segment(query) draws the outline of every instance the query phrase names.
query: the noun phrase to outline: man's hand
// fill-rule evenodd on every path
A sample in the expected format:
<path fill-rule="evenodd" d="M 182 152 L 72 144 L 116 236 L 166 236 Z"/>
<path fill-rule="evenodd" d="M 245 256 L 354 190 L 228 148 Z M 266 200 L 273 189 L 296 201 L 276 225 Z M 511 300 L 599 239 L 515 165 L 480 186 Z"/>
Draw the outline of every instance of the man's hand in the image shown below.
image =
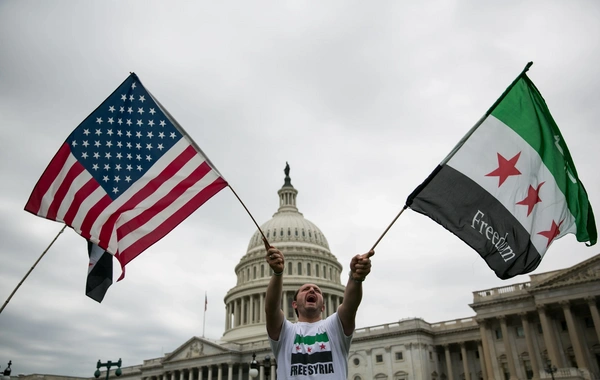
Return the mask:
<path fill-rule="evenodd" d="M 281 251 L 273 247 L 269 247 L 266 256 L 266 260 L 269 265 L 273 271 L 273 272 L 278 273 L 282 273 L 284 269 L 284 257 Z"/>
<path fill-rule="evenodd" d="M 352 278 L 357 281 L 363 281 L 370 272 L 371 268 L 371 262 L 370 258 L 375 254 L 374 249 L 364 254 L 354 256 L 351 261 L 350 266 Z"/>

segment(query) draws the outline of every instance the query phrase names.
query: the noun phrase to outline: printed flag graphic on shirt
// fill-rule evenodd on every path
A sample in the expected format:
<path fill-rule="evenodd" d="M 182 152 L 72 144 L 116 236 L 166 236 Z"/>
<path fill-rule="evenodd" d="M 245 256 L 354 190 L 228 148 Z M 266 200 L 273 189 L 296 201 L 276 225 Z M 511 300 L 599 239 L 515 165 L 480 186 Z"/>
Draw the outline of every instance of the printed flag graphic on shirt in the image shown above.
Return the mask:
<path fill-rule="evenodd" d="M 313 336 L 306 336 L 296 335 L 294 342 L 293 350 L 291 360 L 291 364 L 301 364 L 332 363 L 332 354 L 329 339 L 327 333 L 320 333 Z"/>
<path fill-rule="evenodd" d="M 407 199 L 407 206 L 430 217 L 456 235 L 479 253 L 499 278 L 506 279 L 533 271 L 538 265 L 552 242 L 567 234 L 575 234 L 577 240 L 594 245 L 598 239 L 593 213 L 584 187 L 579 179 L 568 148 L 541 95 L 526 74 L 530 63 L 479 123 L 461 141 L 453 151 Z"/>
<path fill-rule="evenodd" d="M 86 284 L 86 295 L 91 298 L 100 303 L 103 299 L 108 289 L 112 285 L 113 271 L 113 256 L 97 245 L 89 241 L 87 243 L 88 247 L 89 261 L 88 274 Z"/>
<path fill-rule="evenodd" d="M 123 269 L 120 279 L 125 275 L 125 265 L 167 234 L 205 202 L 226 186 L 226 182 L 194 142 L 174 119 L 144 87 L 137 76 L 133 73 L 69 135 L 38 181 L 24 209 L 41 217 L 65 223 L 81 235 L 117 257 Z"/>

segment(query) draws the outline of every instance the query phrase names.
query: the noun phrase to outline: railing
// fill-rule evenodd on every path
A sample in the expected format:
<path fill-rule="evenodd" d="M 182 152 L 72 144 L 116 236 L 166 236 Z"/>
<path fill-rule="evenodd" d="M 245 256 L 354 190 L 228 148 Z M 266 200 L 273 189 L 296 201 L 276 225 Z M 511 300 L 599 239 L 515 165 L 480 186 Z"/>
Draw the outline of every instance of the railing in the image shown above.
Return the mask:
<path fill-rule="evenodd" d="M 478 325 L 474 318 L 470 317 L 468 318 L 463 318 L 459 319 L 440 322 L 432 324 L 431 325 L 432 330 L 435 331 L 449 330 L 468 327 L 472 327 Z"/>
<path fill-rule="evenodd" d="M 525 283 L 515 284 L 503 287 L 495 288 L 473 292 L 474 302 L 487 301 L 491 300 L 495 298 L 501 298 L 514 295 L 521 293 L 526 293 L 528 288 L 532 285 L 529 281 Z"/>
<path fill-rule="evenodd" d="M 367 327 L 366 328 L 356 329 L 354 333 L 355 337 L 365 334 L 372 333 L 382 333 L 390 331 L 409 330 L 421 327 L 422 328 L 429 328 L 429 324 L 420 318 L 405 318 L 397 322 L 386 324 Z"/>
<path fill-rule="evenodd" d="M 588 380 L 596 378 L 591 376 L 589 371 L 570 367 L 572 368 L 558 368 L 553 374 L 547 373 L 544 369 L 540 370 L 540 379 L 561 379 L 566 380 L 564 379 L 575 380 Z"/>
<path fill-rule="evenodd" d="M 148 359 L 143 361 L 143 366 L 159 365 L 163 363 L 162 362 L 163 358 L 155 358 L 151 359 Z"/>
<path fill-rule="evenodd" d="M 420 328 L 432 331 L 442 331 L 477 326 L 477 323 L 473 317 L 467 317 L 469 318 L 464 318 L 440 322 L 434 324 L 430 324 L 422 319 L 420 318 L 408 318 L 402 319 L 397 322 L 387 324 L 371 326 L 363 328 L 356 329 L 354 335 L 359 336 L 366 334 L 371 334 L 384 333 L 392 331 L 412 330 Z"/>

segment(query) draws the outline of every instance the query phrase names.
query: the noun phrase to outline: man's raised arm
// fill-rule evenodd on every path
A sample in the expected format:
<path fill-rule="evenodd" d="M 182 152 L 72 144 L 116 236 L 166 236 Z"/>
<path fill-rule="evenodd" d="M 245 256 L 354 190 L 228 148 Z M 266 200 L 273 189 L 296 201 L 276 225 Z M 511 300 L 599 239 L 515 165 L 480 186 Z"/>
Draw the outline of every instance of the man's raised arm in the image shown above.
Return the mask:
<path fill-rule="evenodd" d="M 266 260 L 273 272 L 266 291 L 265 303 L 266 323 L 266 327 L 268 335 L 273 340 L 278 341 L 279 339 L 284 319 L 284 315 L 281 309 L 283 280 L 284 262 L 284 256 L 278 249 L 271 247 L 267 250 Z"/>
<path fill-rule="evenodd" d="M 357 311 L 362 299 L 362 283 L 370 272 L 371 266 L 371 262 L 370 257 L 374 256 L 374 251 L 372 250 L 367 253 L 362 255 L 357 255 L 352 258 L 350 265 L 350 275 L 345 289 L 343 302 L 338 308 L 338 316 L 342 324 L 345 336 L 349 336 L 354 332 L 355 326 L 355 319 Z"/>

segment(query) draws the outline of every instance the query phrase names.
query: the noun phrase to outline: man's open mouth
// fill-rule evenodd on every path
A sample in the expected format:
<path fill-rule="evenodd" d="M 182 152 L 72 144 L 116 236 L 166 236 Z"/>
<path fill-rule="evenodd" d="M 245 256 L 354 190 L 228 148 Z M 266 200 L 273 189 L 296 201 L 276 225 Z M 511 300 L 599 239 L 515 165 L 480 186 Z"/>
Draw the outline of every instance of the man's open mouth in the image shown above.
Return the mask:
<path fill-rule="evenodd" d="M 308 295 L 306 299 L 308 301 L 306 302 L 311 302 L 313 303 L 317 301 L 317 297 L 313 295 Z"/>

